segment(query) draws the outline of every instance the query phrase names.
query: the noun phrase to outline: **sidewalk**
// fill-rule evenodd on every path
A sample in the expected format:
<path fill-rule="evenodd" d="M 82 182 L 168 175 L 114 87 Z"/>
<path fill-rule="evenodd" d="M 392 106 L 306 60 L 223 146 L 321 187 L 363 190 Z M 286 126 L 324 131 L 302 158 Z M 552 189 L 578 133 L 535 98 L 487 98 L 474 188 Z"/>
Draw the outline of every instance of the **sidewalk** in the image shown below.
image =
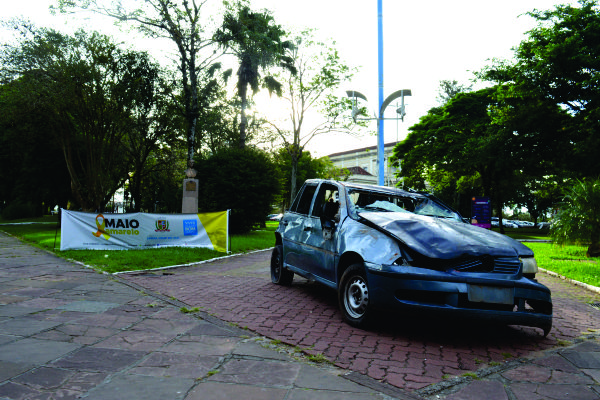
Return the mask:
<path fill-rule="evenodd" d="M 267 349 L 251 333 L 213 319 L 209 321 L 179 310 L 184 305 L 170 299 L 151 296 L 122 283 L 111 277 L 68 262 L 0 233 L 0 399 L 126 399 L 130 400 L 211 399 L 386 399 L 384 395 L 339 376 L 342 371 L 331 368 L 325 369 L 291 359 L 287 354 Z"/>
<path fill-rule="evenodd" d="M 358 371 L 352 363 L 350 369 L 310 362 L 290 355 L 293 349 L 256 334 L 257 330 L 238 328 L 241 324 L 202 308 L 190 301 L 157 287 L 165 288 L 166 278 L 184 278 L 191 285 L 199 285 L 182 271 L 119 277 L 104 275 L 66 261 L 0 233 L 0 399 L 161 399 L 275 399 L 288 400 L 311 399 L 402 399 L 600 399 L 600 343 L 597 332 L 592 329 L 565 347 L 557 347 L 451 379 L 442 379 L 417 390 L 395 386 Z M 228 268 L 227 273 L 235 277 L 245 267 L 245 274 L 263 274 L 268 268 L 260 258 L 244 256 L 221 261 L 236 266 Z M 203 292 L 208 302 L 219 302 L 212 292 Z M 583 311 L 579 319 L 589 322 L 589 316 Z M 173 279 L 172 284 L 181 286 L 181 281 Z M 306 297 L 312 293 L 299 290 Z M 572 325 L 573 333 L 581 327 Z M 245 288 L 235 287 L 236 294 Z"/>

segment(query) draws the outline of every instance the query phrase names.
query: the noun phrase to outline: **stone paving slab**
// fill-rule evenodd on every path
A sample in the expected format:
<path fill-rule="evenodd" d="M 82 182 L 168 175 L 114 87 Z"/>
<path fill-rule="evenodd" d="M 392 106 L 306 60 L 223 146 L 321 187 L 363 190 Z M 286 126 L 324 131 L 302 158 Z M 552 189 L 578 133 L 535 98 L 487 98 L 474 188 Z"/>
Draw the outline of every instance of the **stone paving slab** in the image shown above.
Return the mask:
<path fill-rule="evenodd" d="M 0 347 L 0 360 L 28 364 L 44 364 L 61 357 L 81 347 L 76 344 L 57 342 L 53 342 L 42 340 L 27 338 L 5 344 Z"/>
<path fill-rule="evenodd" d="M 234 399 L 257 400 L 284 400 L 288 394 L 288 390 L 281 388 L 274 388 L 255 386 L 246 386 L 229 384 L 217 382 L 202 382 L 190 392 L 186 400 L 204 400 L 208 399 L 215 400 L 229 400 Z"/>
<path fill-rule="evenodd" d="M 177 377 L 160 377 L 128 374 L 115 377 L 111 381 L 100 385 L 89 392 L 85 399 L 92 400 L 138 399 L 155 400 L 163 400 L 168 399 L 177 400 L 184 399 L 189 391 L 194 385 L 194 380 Z"/>

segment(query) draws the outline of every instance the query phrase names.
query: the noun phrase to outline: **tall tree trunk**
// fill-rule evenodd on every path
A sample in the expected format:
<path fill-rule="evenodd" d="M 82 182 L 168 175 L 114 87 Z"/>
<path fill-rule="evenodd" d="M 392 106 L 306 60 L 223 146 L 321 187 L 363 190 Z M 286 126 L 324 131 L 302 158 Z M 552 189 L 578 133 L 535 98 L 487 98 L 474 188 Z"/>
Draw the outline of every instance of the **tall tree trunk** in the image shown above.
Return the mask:
<path fill-rule="evenodd" d="M 240 124 L 239 126 L 240 130 L 239 147 L 243 149 L 245 147 L 246 139 L 246 134 L 247 120 L 246 116 L 247 100 L 247 84 L 242 82 L 239 86 L 239 89 L 241 101 L 241 109 Z"/>
<path fill-rule="evenodd" d="M 586 253 L 587 257 L 600 257 L 600 228 L 592 228 L 593 230 L 591 236 L 591 243 Z"/>
<path fill-rule="evenodd" d="M 296 188 L 297 184 L 296 183 L 296 179 L 298 164 L 298 159 L 295 155 L 291 155 L 291 177 L 290 198 L 290 206 L 291 206 L 294 200 L 296 193 Z"/>

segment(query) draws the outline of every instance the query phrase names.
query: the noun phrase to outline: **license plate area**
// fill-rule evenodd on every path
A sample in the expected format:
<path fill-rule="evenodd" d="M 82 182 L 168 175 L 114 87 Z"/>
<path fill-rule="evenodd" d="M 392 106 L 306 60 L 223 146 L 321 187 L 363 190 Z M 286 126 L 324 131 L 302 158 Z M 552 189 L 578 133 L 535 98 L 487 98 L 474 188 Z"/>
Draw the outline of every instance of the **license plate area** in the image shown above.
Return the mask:
<path fill-rule="evenodd" d="M 468 300 L 471 302 L 476 302 L 498 304 L 505 304 L 510 305 L 514 304 L 514 288 L 502 288 L 489 286 L 468 284 Z"/>

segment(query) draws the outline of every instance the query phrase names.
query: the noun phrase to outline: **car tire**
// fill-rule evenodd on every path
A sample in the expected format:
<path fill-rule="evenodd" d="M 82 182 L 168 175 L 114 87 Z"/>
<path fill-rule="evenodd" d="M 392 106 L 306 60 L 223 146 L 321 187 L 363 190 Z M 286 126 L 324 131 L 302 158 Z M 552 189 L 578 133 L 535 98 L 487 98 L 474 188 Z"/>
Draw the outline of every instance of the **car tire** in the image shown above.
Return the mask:
<path fill-rule="evenodd" d="M 292 284 L 294 273 L 286 268 L 283 267 L 283 246 L 277 245 L 272 251 L 270 267 L 271 271 L 271 276 L 272 282 L 279 285 L 288 286 Z"/>
<path fill-rule="evenodd" d="M 343 315 L 344 320 L 351 325 L 357 327 L 365 327 L 369 322 L 372 311 L 372 307 L 369 298 L 369 289 L 363 264 L 353 264 L 344 272 L 340 281 L 340 285 L 338 293 L 338 297 L 339 305 Z"/>

